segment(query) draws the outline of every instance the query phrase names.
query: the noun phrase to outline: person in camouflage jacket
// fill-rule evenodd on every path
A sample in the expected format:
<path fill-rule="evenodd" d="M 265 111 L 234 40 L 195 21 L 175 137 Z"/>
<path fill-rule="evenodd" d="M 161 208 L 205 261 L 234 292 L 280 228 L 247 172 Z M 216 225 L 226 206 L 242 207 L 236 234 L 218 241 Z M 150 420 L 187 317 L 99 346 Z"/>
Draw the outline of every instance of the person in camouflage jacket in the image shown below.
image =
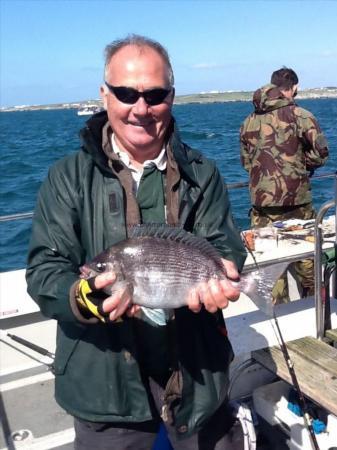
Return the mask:
<path fill-rule="evenodd" d="M 316 217 L 312 204 L 312 198 L 309 177 L 316 169 L 324 164 L 328 157 L 328 147 L 326 139 L 315 117 L 308 111 L 296 105 L 294 98 L 297 93 L 298 77 L 292 69 L 282 68 L 272 74 L 271 83 L 255 91 L 253 98 L 255 111 L 246 118 L 240 129 L 241 157 L 242 166 L 249 172 L 249 184 L 252 207 L 251 212 L 251 227 L 264 227 L 277 220 L 284 220 L 292 218 L 309 219 Z M 312 295 L 314 286 L 313 273 L 313 262 L 307 260 L 298 262 L 293 265 L 301 296 Z M 288 287 L 285 273 L 276 284 L 273 290 L 273 299 L 275 303 L 289 301 Z"/>

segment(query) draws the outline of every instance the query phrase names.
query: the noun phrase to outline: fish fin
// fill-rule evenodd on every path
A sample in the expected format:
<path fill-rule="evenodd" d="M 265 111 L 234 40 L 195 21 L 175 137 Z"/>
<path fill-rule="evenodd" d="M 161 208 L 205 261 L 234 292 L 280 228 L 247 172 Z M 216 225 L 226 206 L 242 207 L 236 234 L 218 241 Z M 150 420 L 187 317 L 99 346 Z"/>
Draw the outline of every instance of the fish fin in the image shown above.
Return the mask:
<path fill-rule="evenodd" d="M 240 290 L 246 294 L 261 311 L 269 317 L 272 317 L 274 309 L 274 305 L 272 299 L 272 290 L 277 280 L 287 268 L 290 262 L 283 262 L 281 261 L 264 267 L 256 267 L 242 274 L 239 282 Z"/>
<path fill-rule="evenodd" d="M 132 226 L 128 228 L 128 234 L 129 238 L 150 237 L 171 240 L 175 242 L 179 242 L 197 249 L 205 255 L 212 259 L 216 264 L 221 273 L 226 272 L 221 260 L 221 256 L 217 250 L 206 238 L 194 235 L 180 227 L 171 226 L 163 224 L 149 224 L 143 224 Z"/>

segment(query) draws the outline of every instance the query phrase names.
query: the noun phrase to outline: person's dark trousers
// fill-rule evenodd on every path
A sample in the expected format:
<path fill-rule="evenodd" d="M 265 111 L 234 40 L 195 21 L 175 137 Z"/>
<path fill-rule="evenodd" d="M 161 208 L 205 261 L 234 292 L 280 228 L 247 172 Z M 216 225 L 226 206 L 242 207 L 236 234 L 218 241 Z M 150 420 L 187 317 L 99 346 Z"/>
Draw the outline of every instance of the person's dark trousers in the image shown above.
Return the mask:
<path fill-rule="evenodd" d="M 135 424 L 129 423 L 107 423 L 101 424 L 79 420 L 75 418 L 75 450 L 121 450 L 160 450 L 157 446 L 153 448 L 161 423 L 157 420 Z M 200 432 L 186 439 L 180 440 L 176 439 L 176 432 L 174 427 L 165 424 L 168 437 L 174 450 L 244 450 L 244 445 L 242 429 L 240 423 L 235 421 L 230 412 L 226 404 L 220 407 Z M 153 399 L 159 412 L 161 409 L 161 399 L 164 391 L 165 390 L 152 380 L 150 380 L 151 391 Z"/>

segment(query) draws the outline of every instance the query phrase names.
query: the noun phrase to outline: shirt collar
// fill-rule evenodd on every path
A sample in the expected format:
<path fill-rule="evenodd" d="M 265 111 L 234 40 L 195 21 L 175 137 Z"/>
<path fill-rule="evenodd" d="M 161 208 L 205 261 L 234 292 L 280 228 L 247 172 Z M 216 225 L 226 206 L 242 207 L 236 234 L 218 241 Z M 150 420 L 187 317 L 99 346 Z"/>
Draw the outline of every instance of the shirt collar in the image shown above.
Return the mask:
<path fill-rule="evenodd" d="M 148 167 L 155 165 L 159 171 L 165 171 L 167 164 L 167 157 L 166 150 L 165 146 L 164 146 L 157 157 L 152 160 L 146 160 L 143 164 L 143 168 Z M 114 134 L 111 134 L 111 143 L 113 150 L 118 156 L 123 163 L 129 168 L 133 170 L 137 170 L 130 161 L 129 155 L 124 151 L 120 149 L 116 142 Z"/>

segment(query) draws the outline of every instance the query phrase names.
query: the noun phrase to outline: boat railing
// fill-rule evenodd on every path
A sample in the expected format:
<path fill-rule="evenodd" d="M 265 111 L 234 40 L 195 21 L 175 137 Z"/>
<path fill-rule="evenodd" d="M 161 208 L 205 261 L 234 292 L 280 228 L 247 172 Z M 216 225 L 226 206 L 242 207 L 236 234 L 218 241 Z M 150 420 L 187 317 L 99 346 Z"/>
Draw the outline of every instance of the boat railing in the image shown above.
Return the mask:
<path fill-rule="evenodd" d="M 335 208 L 335 242 L 334 244 L 335 258 L 337 258 L 337 181 L 337 171 L 335 176 L 334 199 L 324 203 L 318 211 L 315 223 L 314 234 L 315 238 L 314 267 L 315 275 L 315 300 L 316 322 L 316 337 L 321 340 L 325 337 L 326 319 L 326 309 L 330 300 L 330 297 L 325 290 L 322 292 L 323 273 L 322 275 L 323 255 L 324 252 L 323 247 L 324 239 L 322 229 L 322 222 L 326 213 L 332 208 Z M 331 286 L 332 290 L 332 298 L 337 298 L 337 279 L 336 270 L 334 270 L 332 274 Z M 329 285 L 325 288 L 329 291 Z"/>
<path fill-rule="evenodd" d="M 17 220 L 30 219 L 33 217 L 33 212 L 31 211 L 32 212 L 18 213 L 7 215 L 0 216 L 0 222 L 4 222 Z M 243 182 L 230 183 L 226 183 L 226 185 L 229 190 L 236 189 L 245 188 L 249 187 L 249 182 L 247 181 L 241 181 Z M 337 176 L 337 172 L 335 173 L 329 173 L 317 175 L 312 176 L 311 179 L 313 180 L 317 180 L 329 178 L 336 178 Z"/>
<path fill-rule="evenodd" d="M 33 216 L 33 212 L 27 212 L 25 213 L 19 213 L 1 216 L 0 217 L 0 222 L 5 222 L 17 220 L 27 219 L 31 219 Z"/>

